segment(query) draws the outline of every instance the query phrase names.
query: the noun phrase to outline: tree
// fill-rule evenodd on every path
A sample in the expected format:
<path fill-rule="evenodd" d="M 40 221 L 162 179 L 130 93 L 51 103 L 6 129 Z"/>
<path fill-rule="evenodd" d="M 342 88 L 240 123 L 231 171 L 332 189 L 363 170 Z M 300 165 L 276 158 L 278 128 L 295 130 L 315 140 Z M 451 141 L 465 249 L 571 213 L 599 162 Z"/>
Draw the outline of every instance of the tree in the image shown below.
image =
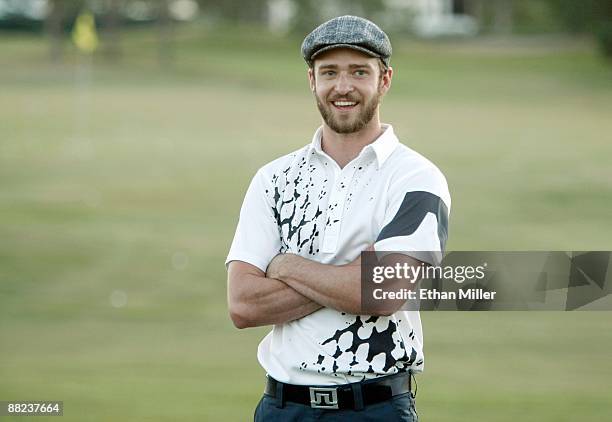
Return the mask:
<path fill-rule="evenodd" d="M 597 39 L 604 55 L 612 58 L 612 1 L 608 0 L 583 0 L 579 2 L 571 0 L 549 0 L 553 9 L 564 23 L 567 29 L 576 33 L 589 33 L 594 35 Z"/>
<path fill-rule="evenodd" d="M 173 26 L 169 13 L 169 8 L 168 0 L 157 0 L 157 5 L 158 11 L 157 15 L 158 35 L 158 56 L 160 64 L 165 67 L 169 66 L 172 62 L 174 57 Z"/>
<path fill-rule="evenodd" d="M 49 39 L 50 45 L 50 49 L 49 51 L 51 60 L 55 62 L 60 61 L 63 55 L 63 38 L 64 16 L 64 0 L 50 0 L 49 3 L 50 10 L 45 21 L 45 29 Z"/>
<path fill-rule="evenodd" d="M 513 0 L 493 0 L 493 32 L 500 34 L 508 34 L 512 33 L 513 25 Z"/>
<path fill-rule="evenodd" d="M 105 44 L 105 50 L 108 57 L 115 60 L 121 56 L 120 31 L 119 27 L 121 22 L 120 12 L 123 4 L 123 0 L 106 0 L 106 12 L 103 18 L 103 33 L 102 33 Z"/>

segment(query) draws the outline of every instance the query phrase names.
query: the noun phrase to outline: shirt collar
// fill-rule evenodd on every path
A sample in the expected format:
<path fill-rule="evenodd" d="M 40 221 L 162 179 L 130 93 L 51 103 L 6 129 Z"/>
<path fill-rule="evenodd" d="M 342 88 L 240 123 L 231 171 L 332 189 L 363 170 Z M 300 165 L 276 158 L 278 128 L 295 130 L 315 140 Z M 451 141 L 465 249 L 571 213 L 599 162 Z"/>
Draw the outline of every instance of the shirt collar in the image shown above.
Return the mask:
<path fill-rule="evenodd" d="M 310 149 L 311 153 L 315 153 L 324 155 L 325 154 L 323 150 L 322 149 L 321 143 L 322 137 L 322 132 L 323 126 L 320 126 L 315 132 L 313 136 L 312 141 L 310 145 Z"/>
<path fill-rule="evenodd" d="M 398 145 L 399 141 L 394 132 L 392 125 L 388 124 L 381 124 L 384 131 L 374 142 L 365 146 L 359 155 L 361 156 L 371 150 L 376 155 L 378 167 L 380 168 Z M 321 143 L 322 131 L 322 126 L 316 130 L 309 148 L 308 158 L 315 153 L 327 156 L 327 155 L 322 149 Z"/>

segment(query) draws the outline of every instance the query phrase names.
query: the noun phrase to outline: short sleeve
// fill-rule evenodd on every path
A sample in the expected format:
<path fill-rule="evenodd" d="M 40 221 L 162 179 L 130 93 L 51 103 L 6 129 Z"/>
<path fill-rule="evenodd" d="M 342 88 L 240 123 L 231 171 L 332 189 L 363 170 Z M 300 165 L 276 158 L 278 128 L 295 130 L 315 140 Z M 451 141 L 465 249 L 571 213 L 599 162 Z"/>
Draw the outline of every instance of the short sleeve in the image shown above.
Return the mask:
<path fill-rule="evenodd" d="M 450 196 L 445 178 L 438 169 L 434 168 L 420 173 L 415 176 L 403 178 L 392 184 L 389 191 L 389 198 L 382 229 L 379 234 L 374 245 L 375 251 L 393 251 L 400 252 L 433 265 L 439 264 L 445 249 L 448 233 L 448 224 L 450 209 Z"/>
<path fill-rule="evenodd" d="M 266 190 L 264 176 L 261 170 L 255 175 L 247 191 L 242 205 L 238 224 L 230 250 L 225 262 L 226 266 L 232 261 L 237 260 L 246 262 L 255 266 L 265 272 L 270 261 L 279 253 L 281 246 L 280 236 L 277 223 L 272 209 L 273 205 L 269 202 Z"/>

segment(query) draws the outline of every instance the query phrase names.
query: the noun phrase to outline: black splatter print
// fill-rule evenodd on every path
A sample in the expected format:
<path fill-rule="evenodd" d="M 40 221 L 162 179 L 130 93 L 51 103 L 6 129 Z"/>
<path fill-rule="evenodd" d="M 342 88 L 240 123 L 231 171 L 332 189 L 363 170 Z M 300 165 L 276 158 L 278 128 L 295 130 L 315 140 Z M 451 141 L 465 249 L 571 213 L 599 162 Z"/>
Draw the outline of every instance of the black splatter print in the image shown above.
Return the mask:
<path fill-rule="evenodd" d="M 374 358 L 382 353 L 385 358 L 384 366 L 379 371 L 386 372 L 395 367 L 400 371 L 409 366 L 415 361 L 417 353 L 415 349 L 411 347 L 411 352 L 409 356 L 403 343 L 400 339 L 399 345 L 394 339 L 393 334 L 398 332 L 396 322 L 389 318 L 387 328 L 381 331 L 375 324 L 379 321 L 379 317 L 371 316 L 363 322 L 361 316 L 356 316 L 354 322 L 343 329 L 336 330 L 334 335 L 322 342 L 321 346 L 334 342 L 336 343 L 336 351 L 332 356 L 335 366 L 344 353 L 348 353 L 352 354 L 352 360 L 349 366 L 354 366 L 358 364 L 356 357 L 358 348 L 364 344 L 368 346 L 368 350 L 366 360 L 369 365 L 367 372 L 375 372 L 372 366 Z M 340 338 L 346 333 L 351 333 L 350 346 L 343 351 L 340 349 Z M 367 324 L 373 324 L 371 334 L 366 339 L 359 336 L 358 331 Z M 391 354 L 398 345 L 403 353 L 398 359 Z"/>
<path fill-rule="evenodd" d="M 319 232 L 317 228 L 319 224 L 318 220 L 322 213 L 320 206 L 314 207 L 315 203 L 311 199 L 316 192 L 310 191 L 313 186 L 313 174 L 316 170 L 316 166 L 310 165 L 305 176 L 301 169 L 292 175 L 291 165 L 278 173 L 273 175 L 271 180 L 274 185 L 274 192 L 271 196 L 272 212 L 278 227 L 281 240 L 280 254 L 290 250 L 298 254 L 304 250 L 311 255 L 315 254 Z M 300 169 L 306 165 L 306 159 L 302 158 L 296 167 Z M 321 190 L 318 203 L 327 192 Z"/>
<path fill-rule="evenodd" d="M 338 345 L 336 351 L 333 356 L 336 359 L 341 356 L 342 352 L 343 351 L 341 351 L 339 346 Z"/>

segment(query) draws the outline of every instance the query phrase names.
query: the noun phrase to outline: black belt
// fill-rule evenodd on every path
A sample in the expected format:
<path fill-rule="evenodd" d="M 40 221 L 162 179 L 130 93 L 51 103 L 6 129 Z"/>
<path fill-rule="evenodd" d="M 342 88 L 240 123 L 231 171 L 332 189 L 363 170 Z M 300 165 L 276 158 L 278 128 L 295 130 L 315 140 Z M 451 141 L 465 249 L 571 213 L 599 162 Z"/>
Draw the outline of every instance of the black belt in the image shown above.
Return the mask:
<path fill-rule="evenodd" d="M 268 376 L 264 394 L 278 399 L 281 408 L 286 401 L 303 404 L 313 408 L 330 409 L 361 409 L 365 406 L 389 400 L 394 396 L 406 393 L 411 391 L 411 373 L 403 373 L 390 376 L 349 384 L 322 386 L 313 386 L 297 385 L 282 383 Z"/>

